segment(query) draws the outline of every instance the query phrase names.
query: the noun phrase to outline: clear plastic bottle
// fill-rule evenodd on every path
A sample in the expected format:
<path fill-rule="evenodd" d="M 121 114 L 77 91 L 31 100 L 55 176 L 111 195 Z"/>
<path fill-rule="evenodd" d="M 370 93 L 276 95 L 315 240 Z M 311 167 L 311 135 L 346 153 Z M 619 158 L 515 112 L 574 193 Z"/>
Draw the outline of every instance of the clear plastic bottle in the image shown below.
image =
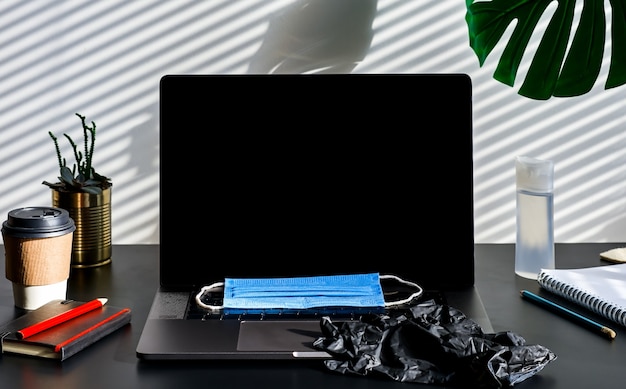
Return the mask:
<path fill-rule="evenodd" d="M 538 274 L 542 268 L 552 269 L 555 267 L 554 248 L 553 203 L 553 185 L 554 165 L 552 161 L 539 159 L 523 156 L 518 156 L 515 161 L 516 173 L 516 223 L 517 227 L 515 253 L 515 273 L 520 276 L 531 279 L 537 279 Z"/>

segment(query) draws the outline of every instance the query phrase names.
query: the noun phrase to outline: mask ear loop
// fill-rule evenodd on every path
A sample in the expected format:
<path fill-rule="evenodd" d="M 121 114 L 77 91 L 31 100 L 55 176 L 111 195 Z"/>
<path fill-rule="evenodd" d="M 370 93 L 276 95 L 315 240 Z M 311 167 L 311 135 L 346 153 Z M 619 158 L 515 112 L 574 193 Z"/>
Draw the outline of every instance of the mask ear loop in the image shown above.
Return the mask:
<path fill-rule="evenodd" d="M 409 297 L 401 300 L 390 302 L 385 302 L 385 307 L 394 306 L 404 304 L 409 302 L 419 297 L 423 294 L 423 288 L 417 284 L 400 278 L 394 275 L 380 275 L 379 278 L 382 279 L 392 279 L 409 286 L 416 288 L 416 292 L 412 293 Z"/>
<path fill-rule="evenodd" d="M 219 310 L 223 308 L 223 305 L 217 306 L 219 305 L 212 305 L 206 304 L 201 300 L 201 296 L 206 292 L 212 289 L 215 289 L 219 287 L 223 287 L 224 286 L 224 282 L 217 282 L 210 285 L 202 287 L 195 297 L 195 302 L 196 300 L 197 305 L 203 308 L 215 311 L 215 310 Z"/>

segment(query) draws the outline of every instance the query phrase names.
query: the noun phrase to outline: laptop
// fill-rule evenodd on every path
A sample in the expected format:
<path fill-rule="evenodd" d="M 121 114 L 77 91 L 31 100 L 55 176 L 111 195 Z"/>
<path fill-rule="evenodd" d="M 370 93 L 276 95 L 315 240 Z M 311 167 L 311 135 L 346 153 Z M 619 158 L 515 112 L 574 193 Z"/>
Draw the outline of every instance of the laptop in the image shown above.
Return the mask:
<path fill-rule="evenodd" d="M 165 75 L 160 81 L 160 285 L 155 285 L 156 294 L 135 352 L 143 360 L 194 359 L 297 359 L 328 358 L 328 354 L 312 348 L 313 341 L 320 336 L 320 317 L 329 312 L 308 310 L 282 315 L 225 315 L 201 309 L 195 299 L 201 288 L 228 278 L 263 278 L 374 273 L 392 275 L 419 285 L 425 290 L 418 300 L 434 298 L 458 309 L 488 332 L 494 331 L 474 284 L 473 163 L 472 154 L 472 81 L 466 74 L 364 74 L 248 75 Z M 339 313 L 331 320 L 358 320 L 358 315 Z M 385 301 L 395 292 L 385 290 Z M 219 305 L 220 290 L 213 296 Z"/>

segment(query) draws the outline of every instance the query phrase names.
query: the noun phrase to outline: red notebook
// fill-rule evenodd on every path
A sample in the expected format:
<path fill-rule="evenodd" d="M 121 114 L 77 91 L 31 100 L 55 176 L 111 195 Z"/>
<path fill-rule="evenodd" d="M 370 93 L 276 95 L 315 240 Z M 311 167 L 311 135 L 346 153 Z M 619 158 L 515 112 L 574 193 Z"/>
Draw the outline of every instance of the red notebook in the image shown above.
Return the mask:
<path fill-rule="evenodd" d="M 2 326 L 1 335 L 2 353 L 11 353 L 51 359 L 64 360 L 116 330 L 129 323 L 131 319 L 131 309 L 123 308 L 106 305 L 88 312 L 40 332 L 22 339 L 18 338 L 17 331 L 25 328 L 84 304 L 84 302 L 69 300 L 54 300 L 35 310 L 29 312 Z"/>

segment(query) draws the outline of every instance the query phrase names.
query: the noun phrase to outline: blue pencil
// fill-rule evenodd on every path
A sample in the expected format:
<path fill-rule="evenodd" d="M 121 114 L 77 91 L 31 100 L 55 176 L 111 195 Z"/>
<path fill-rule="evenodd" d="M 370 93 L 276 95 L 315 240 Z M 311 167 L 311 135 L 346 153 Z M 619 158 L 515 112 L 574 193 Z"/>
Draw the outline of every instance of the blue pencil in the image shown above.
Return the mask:
<path fill-rule="evenodd" d="M 555 303 L 551 301 L 526 290 L 521 290 L 520 293 L 522 297 L 542 307 L 546 308 L 571 320 L 603 335 L 612 340 L 616 337 L 616 332 L 610 328 L 596 322 L 588 318 Z"/>

